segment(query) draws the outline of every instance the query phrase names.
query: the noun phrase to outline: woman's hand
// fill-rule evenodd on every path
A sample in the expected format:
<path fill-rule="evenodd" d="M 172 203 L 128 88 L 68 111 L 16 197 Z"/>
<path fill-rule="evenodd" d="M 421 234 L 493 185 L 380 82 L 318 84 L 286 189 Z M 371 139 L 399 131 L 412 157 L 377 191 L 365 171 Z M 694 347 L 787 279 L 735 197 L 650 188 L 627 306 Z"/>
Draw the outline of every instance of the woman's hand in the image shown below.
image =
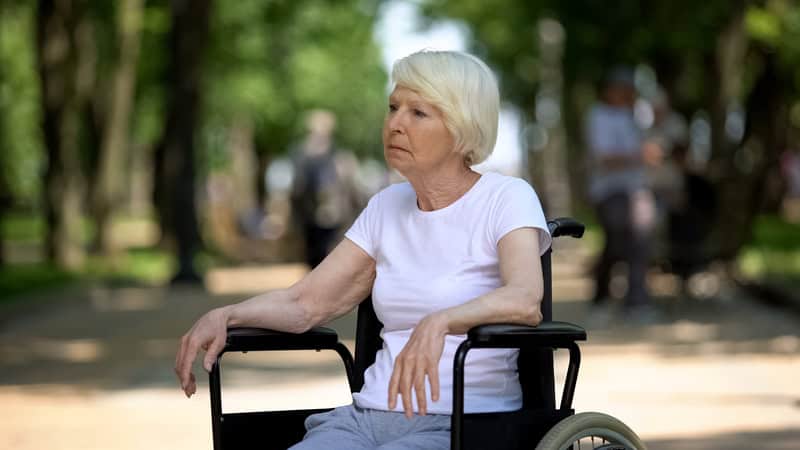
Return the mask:
<path fill-rule="evenodd" d="M 191 367 L 201 348 L 206 352 L 203 365 L 209 373 L 219 353 L 224 348 L 227 336 L 227 325 L 229 314 L 227 308 L 219 308 L 210 311 L 201 317 L 186 334 L 182 337 L 176 358 L 175 371 L 185 395 L 189 397 L 196 392 L 196 380 Z"/>
<path fill-rule="evenodd" d="M 390 380 L 388 405 L 391 411 L 395 408 L 398 393 L 402 398 L 403 408 L 407 417 L 412 417 L 413 413 L 412 397 L 411 388 L 415 390 L 420 415 L 426 415 L 427 410 L 425 386 L 425 379 L 427 375 L 431 391 L 431 398 L 434 402 L 439 400 L 439 381 L 438 366 L 443 351 L 444 343 L 448 330 L 447 320 L 444 314 L 435 313 L 425 317 L 415 328 L 404 348 L 396 358 L 392 375 Z"/>

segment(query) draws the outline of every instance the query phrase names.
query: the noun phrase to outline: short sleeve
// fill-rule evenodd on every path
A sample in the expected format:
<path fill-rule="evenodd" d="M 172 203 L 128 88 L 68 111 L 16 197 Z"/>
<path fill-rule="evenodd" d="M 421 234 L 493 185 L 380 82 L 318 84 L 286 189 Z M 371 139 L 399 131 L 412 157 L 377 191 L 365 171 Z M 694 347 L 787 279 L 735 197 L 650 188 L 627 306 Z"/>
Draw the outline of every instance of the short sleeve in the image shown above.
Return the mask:
<path fill-rule="evenodd" d="M 521 179 L 515 179 L 502 187 L 498 197 L 494 213 L 493 238 L 495 245 L 508 233 L 519 228 L 531 227 L 538 231 L 540 254 L 544 254 L 550 247 L 552 240 L 547 225 L 546 219 L 539 199 L 533 188 L 525 181 Z"/>
<path fill-rule="evenodd" d="M 345 237 L 361 248 L 374 259 L 376 259 L 377 251 L 376 243 L 378 242 L 377 235 L 378 230 L 379 206 L 379 198 L 380 192 L 371 197 L 367 205 L 361 212 L 352 225 L 345 234 Z"/>

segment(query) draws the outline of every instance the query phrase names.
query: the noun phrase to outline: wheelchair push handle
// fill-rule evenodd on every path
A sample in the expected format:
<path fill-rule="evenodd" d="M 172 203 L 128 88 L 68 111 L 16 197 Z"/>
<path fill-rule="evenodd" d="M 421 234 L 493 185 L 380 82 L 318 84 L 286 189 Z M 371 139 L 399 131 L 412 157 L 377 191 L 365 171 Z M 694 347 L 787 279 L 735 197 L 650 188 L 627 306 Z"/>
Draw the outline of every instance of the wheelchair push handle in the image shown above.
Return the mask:
<path fill-rule="evenodd" d="M 562 217 L 563 218 L 558 218 L 548 221 L 548 226 L 551 236 L 554 238 L 562 236 L 567 236 L 575 238 L 581 238 L 583 235 L 586 227 L 581 223 L 572 218 Z"/>

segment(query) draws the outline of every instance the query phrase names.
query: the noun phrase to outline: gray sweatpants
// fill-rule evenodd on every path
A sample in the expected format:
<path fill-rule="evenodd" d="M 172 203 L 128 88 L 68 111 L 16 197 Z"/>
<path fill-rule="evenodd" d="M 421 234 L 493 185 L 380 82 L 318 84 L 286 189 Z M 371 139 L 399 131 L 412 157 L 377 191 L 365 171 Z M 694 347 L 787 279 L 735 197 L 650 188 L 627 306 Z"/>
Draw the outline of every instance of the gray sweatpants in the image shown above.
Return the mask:
<path fill-rule="evenodd" d="M 305 425 L 307 432 L 303 440 L 289 449 L 292 450 L 440 450 L 448 450 L 450 445 L 451 416 L 429 414 L 425 416 L 414 415 L 410 420 L 401 413 L 366 409 L 351 405 L 336 408 L 329 412 L 309 416 L 306 420 Z"/>

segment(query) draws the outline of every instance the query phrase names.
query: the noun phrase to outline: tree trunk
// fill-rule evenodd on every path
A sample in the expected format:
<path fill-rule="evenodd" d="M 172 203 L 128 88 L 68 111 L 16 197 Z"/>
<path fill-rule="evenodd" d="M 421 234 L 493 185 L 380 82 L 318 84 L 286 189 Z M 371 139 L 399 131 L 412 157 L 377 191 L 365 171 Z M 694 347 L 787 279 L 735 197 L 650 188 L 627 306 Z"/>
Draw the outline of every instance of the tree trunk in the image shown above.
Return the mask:
<path fill-rule="evenodd" d="M 707 109 L 710 129 L 710 158 L 705 171 L 714 188 L 718 205 L 716 216 L 710 219 L 714 224 L 707 250 L 711 257 L 726 260 L 733 258 L 729 250 L 725 250 L 733 227 L 738 229 L 743 216 L 741 207 L 731 208 L 724 206 L 739 196 L 735 183 L 742 183 L 748 192 L 751 186 L 742 182 L 739 172 L 732 163 L 738 144 L 732 143 L 726 136 L 725 126 L 729 108 L 738 100 L 741 93 L 732 89 L 740 85 L 732 79 L 739 76 L 739 69 L 729 71 L 732 64 L 743 64 L 744 54 L 732 51 L 736 46 L 732 44 L 738 40 L 743 31 L 743 14 L 737 12 L 718 36 L 715 48 L 704 55 L 704 67 L 705 105 Z"/>
<path fill-rule="evenodd" d="M 93 209 L 96 232 L 96 247 L 100 249 L 104 255 L 111 256 L 115 250 L 111 236 L 111 220 L 115 207 L 123 201 L 123 186 L 127 176 L 126 167 L 129 161 L 129 153 L 128 148 L 130 117 L 133 106 L 136 72 L 139 55 L 141 22 L 144 4 L 142 0 L 124 0 L 119 3 L 117 14 L 117 26 L 120 43 L 118 61 L 115 67 L 106 123 L 102 138 L 98 168 L 98 179 L 93 195 Z"/>
<path fill-rule="evenodd" d="M 11 164 L 7 159 L 6 153 L 0 152 L 0 269 L 4 266 L 6 261 L 4 249 L 4 235 L 2 227 L 4 219 L 11 204 L 11 196 L 10 187 L 6 175 L 6 169 Z M 0 109 L 0 147 L 8 145 L 4 138 L 7 135 L 5 130 L 6 126 L 6 122 L 1 117 L 6 112 Z M 0 85 L 4 84 L 4 67 L 0 66 Z M 2 13 L 5 6 L 0 0 L 0 13 Z"/>
<path fill-rule="evenodd" d="M 739 144 L 728 139 L 726 133 L 726 122 L 729 110 L 742 98 L 742 85 L 743 69 L 747 47 L 747 37 L 744 20 L 744 8 L 739 8 L 719 35 L 714 53 L 708 55 L 708 63 L 706 73 L 706 84 L 709 95 L 709 110 L 711 126 L 711 168 L 712 172 L 726 168 Z"/>
<path fill-rule="evenodd" d="M 728 170 L 729 176 L 722 180 L 720 187 L 721 197 L 720 222 L 727 225 L 720 228 L 721 255 L 726 259 L 733 259 L 741 248 L 750 239 L 754 221 L 757 215 L 762 209 L 770 173 L 777 169 L 781 152 L 786 148 L 789 128 L 789 116 L 792 80 L 782 76 L 774 53 L 764 52 L 764 68 L 756 81 L 746 103 L 747 126 L 745 130 L 744 145 L 730 161 Z"/>
<path fill-rule="evenodd" d="M 564 41 L 564 29 L 558 21 L 549 18 L 538 21 L 539 53 L 541 58 L 539 75 L 540 83 L 536 109 L 537 122 L 547 130 L 548 137 L 539 159 L 542 166 L 539 171 L 542 177 L 542 198 L 549 216 L 554 217 L 568 216 L 571 212 L 571 192 L 567 168 L 567 137 L 564 125 L 563 76 L 563 65 L 562 61 Z"/>
<path fill-rule="evenodd" d="M 267 186 L 266 179 L 266 173 L 272 160 L 272 153 L 257 147 L 255 151 L 255 154 L 257 162 L 257 173 L 258 175 L 254 181 L 255 185 L 253 187 L 256 194 L 256 202 L 259 208 L 265 209 L 269 199 L 270 193 Z"/>
<path fill-rule="evenodd" d="M 231 174 L 233 185 L 233 208 L 239 218 L 254 212 L 260 205 L 257 201 L 256 181 L 263 178 L 258 170 L 254 146 L 254 128 L 250 120 L 245 117 L 237 117 L 232 122 L 229 129 L 228 148 L 231 161 Z"/>
<path fill-rule="evenodd" d="M 81 167 L 80 143 L 82 124 L 82 112 L 91 89 L 93 65 L 92 52 L 86 47 L 91 45 L 91 28 L 85 13 L 85 3 L 79 0 L 69 1 L 39 0 L 37 15 L 37 54 L 40 79 L 43 117 L 43 132 L 48 162 L 44 180 L 44 204 L 47 228 L 45 250 L 47 258 L 61 267 L 76 270 L 83 264 L 85 253 L 82 243 L 81 216 L 83 178 Z"/>
<path fill-rule="evenodd" d="M 718 194 L 718 209 L 712 236 L 712 253 L 723 261 L 732 262 L 750 238 L 755 217 L 760 210 L 769 170 L 777 163 L 779 154 L 786 144 L 780 133 L 788 126 L 788 107 L 786 103 L 786 80 L 781 80 L 774 55 L 764 53 L 764 66 L 744 102 L 746 126 L 742 142 L 732 142 L 726 133 L 726 120 L 729 109 L 742 95 L 741 89 L 743 69 L 747 48 L 747 39 L 744 27 L 743 7 L 732 19 L 729 25 L 720 35 L 710 80 L 715 95 L 712 99 L 711 115 L 712 137 L 712 156 L 709 174 Z"/>
<path fill-rule="evenodd" d="M 193 282 L 201 280 L 194 268 L 193 259 L 201 243 L 200 238 L 195 200 L 195 147 L 194 134 L 198 120 L 201 100 L 201 77 L 203 54 L 208 36 L 211 0 L 171 0 L 172 28 L 170 34 L 170 62 L 168 70 L 168 91 L 170 95 L 167 108 L 166 129 L 156 152 L 155 204 L 158 212 L 164 240 L 174 246 L 177 254 L 178 270 L 172 282 Z"/>
<path fill-rule="evenodd" d="M 6 261 L 4 249 L 4 234 L 2 228 L 5 216 L 10 208 L 12 201 L 10 189 L 5 175 L 4 164 L 0 155 L 0 269 L 5 265 Z M 4 122 L 0 120 L 0 133 L 3 133 Z"/>

